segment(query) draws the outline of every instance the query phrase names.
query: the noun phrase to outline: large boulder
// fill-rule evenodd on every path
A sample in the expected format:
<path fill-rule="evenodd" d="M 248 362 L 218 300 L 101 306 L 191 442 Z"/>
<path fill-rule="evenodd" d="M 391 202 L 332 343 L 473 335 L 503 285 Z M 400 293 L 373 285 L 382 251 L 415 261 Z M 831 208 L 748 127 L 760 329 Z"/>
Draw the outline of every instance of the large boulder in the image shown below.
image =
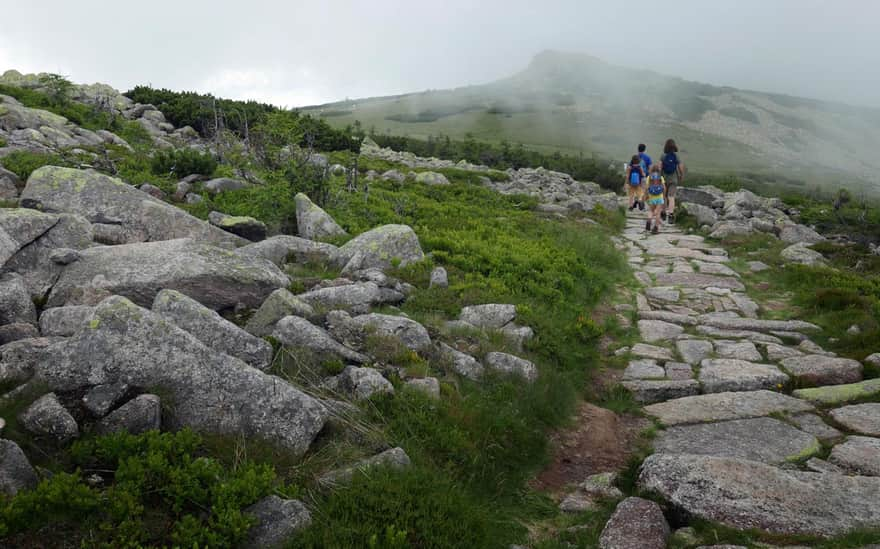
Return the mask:
<path fill-rule="evenodd" d="M 839 408 L 830 411 L 830 415 L 838 424 L 842 425 L 848 429 L 866 435 L 880 437 L 880 403 L 875 402 L 846 406 Z"/>
<path fill-rule="evenodd" d="M 92 318 L 94 308 L 90 306 L 72 306 L 70 307 L 58 307 L 45 310 L 40 316 L 39 322 L 41 335 L 50 336 L 68 337 L 73 335 L 77 331 L 85 327 Z"/>
<path fill-rule="evenodd" d="M 460 314 L 459 319 L 472 325 L 481 328 L 500 329 L 512 321 L 516 318 L 516 309 L 515 305 L 509 304 L 482 304 L 480 305 L 473 305 L 464 307 Z"/>
<path fill-rule="evenodd" d="M 272 291 L 289 285 L 289 279 L 274 265 L 264 260 L 247 258 L 208 244 L 187 239 L 90 248 L 82 252 L 80 260 L 66 267 L 51 292 L 48 302 L 49 307 L 77 304 L 93 304 L 110 295 L 122 295 L 143 306 L 149 306 L 161 289 L 175 289 L 213 309 L 225 309 L 240 305 L 257 308 Z"/>
<path fill-rule="evenodd" d="M 314 308 L 327 310 L 338 309 L 348 310 L 357 313 L 367 313 L 373 305 L 377 305 L 383 301 L 383 291 L 375 282 L 366 282 L 364 283 L 348 284 L 317 289 L 297 295 L 299 299 Z"/>
<path fill-rule="evenodd" d="M 250 186 L 250 184 L 244 180 L 229 178 L 217 178 L 206 181 L 203 188 L 212 194 L 217 194 L 223 192 L 244 189 Z"/>
<path fill-rule="evenodd" d="M 122 228 L 123 239 L 126 243 L 168 240 L 188 237 L 226 247 L 240 246 L 248 241 L 216 228 L 117 179 L 92 171 L 50 166 L 43 166 L 32 173 L 21 195 L 21 205 L 51 212 L 67 212 L 81 215 L 92 221 L 103 219 L 111 219 Z"/>
<path fill-rule="evenodd" d="M 429 171 L 416 173 L 416 182 L 431 185 L 448 185 L 449 182 L 446 176 L 441 173 Z"/>
<path fill-rule="evenodd" d="M 27 323 L 36 325 L 37 321 L 36 309 L 24 281 L 19 274 L 12 273 L 0 275 L 0 325 L 16 323 Z"/>
<path fill-rule="evenodd" d="M 166 289 L 159 292 L 153 303 L 152 310 L 193 335 L 206 346 L 235 357 L 260 370 L 266 370 L 271 363 L 273 352 L 272 347 L 268 342 L 249 333 L 223 318 L 215 311 L 204 306 L 185 295 L 175 290 Z"/>
<path fill-rule="evenodd" d="M 781 257 L 788 262 L 812 266 L 813 265 L 824 265 L 826 262 L 822 254 L 810 248 L 808 243 L 800 242 L 784 248 L 780 254 Z"/>
<path fill-rule="evenodd" d="M 235 253 L 248 258 L 260 258 L 265 259 L 279 266 L 289 262 L 303 263 L 308 262 L 327 262 L 336 251 L 337 246 L 288 235 L 278 235 L 259 242 L 247 245 L 237 249 Z"/>
<path fill-rule="evenodd" d="M 720 201 L 724 201 L 724 193 L 719 189 L 709 186 L 693 187 L 679 186 L 677 192 L 676 198 L 683 203 L 697 204 L 706 207 L 714 207 Z"/>
<path fill-rule="evenodd" d="M 518 376 L 530 383 L 535 381 L 538 376 L 538 371 L 536 366 L 532 362 L 513 355 L 501 352 L 488 352 L 485 358 L 485 363 L 488 368 L 505 374 Z"/>
<path fill-rule="evenodd" d="M 439 346 L 440 355 L 448 365 L 450 370 L 460 375 L 477 381 L 484 374 L 485 367 L 473 357 L 454 348 L 440 341 Z"/>
<path fill-rule="evenodd" d="M 697 203 L 686 204 L 688 203 L 682 205 L 682 206 L 688 214 L 694 217 L 700 225 L 707 225 L 711 226 L 718 222 L 718 215 L 716 211 L 710 207 L 705 206 Z"/>
<path fill-rule="evenodd" d="M 779 239 L 787 244 L 803 243 L 808 245 L 818 243 L 827 239 L 812 229 L 803 225 L 792 223 L 785 223 L 779 229 Z"/>
<path fill-rule="evenodd" d="M 323 426 L 328 413 L 322 404 L 279 378 L 250 367 L 241 361 L 204 345 L 192 335 L 156 314 L 139 307 L 124 297 L 115 296 L 102 301 L 97 307 L 89 327 L 47 349 L 34 378 L 56 390 L 73 390 L 101 384 L 123 382 L 133 387 L 156 388 L 168 405 L 166 418 L 171 429 L 189 427 L 200 432 L 262 439 L 298 454 L 304 453 Z"/>
<path fill-rule="evenodd" d="M 13 441 L 0 438 L 0 493 L 9 496 L 13 496 L 22 490 L 31 489 L 37 485 L 37 477 L 35 472 L 21 448 Z"/>
<path fill-rule="evenodd" d="M 347 234 L 323 209 L 316 205 L 304 193 L 298 193 L 294 198 L 296 207 L 297 229 L 300 236 L 307 239 L 314 240 L 338 236 L 342 236 Z"/>
<path fill-rule="evenodd" d="M 337 391 L 350 398 L 358 400 L 367 399 L 374 395 L 388 393 L 392 395 L 395 391 L 393 386 L 377 369 L 365 367 L 348 366 L 338 375 L 325 380 L 324 387 L 330 390 Z"/>
<path fill-rule="evenodd" d="M 813 535 L 827 537 L 841 535 L 860 529 L 876 529 L 880 524 L 880 478 L 785 470 L 758 462 L 719 457 L 687 455 L 654 454 L 646 459 L 641 468 L 639 486 L 664 498 L 675 508 L 691 515 L 739 529 L 758 529 L 780 535 Z"/>
<path fill-rule="evenodd" d="M 349 271 L 373 268 L 386 269 L 392 266 L 404 266 L 423 259 L 424 255 L 415 232 L 407 225 L 384 225 L 361 234 L 348 242 L 336 250 L 331 257 L 332 264 Z"/>
<path fill-rule="evenodd" d="M 396 469 L 404 469 L 411 466 L 411 461 L 409 457 L 403 449 L 399 447 L 395 447 L 375 455 L 362 460 L 350 466 L 328 472 L 319 478 L 319 483 L 326 486 L 334 486 L 349 483 L 356 474 L 363 474 L 373 468 L 382 467 Z"/>

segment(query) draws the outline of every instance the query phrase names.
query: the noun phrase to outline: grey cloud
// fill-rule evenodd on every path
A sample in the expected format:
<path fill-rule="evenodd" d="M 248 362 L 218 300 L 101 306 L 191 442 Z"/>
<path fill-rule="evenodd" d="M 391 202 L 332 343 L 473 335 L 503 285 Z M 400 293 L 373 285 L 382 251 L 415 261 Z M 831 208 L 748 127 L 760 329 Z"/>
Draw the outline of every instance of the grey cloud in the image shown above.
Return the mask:
<path fill-rule="evenodd" d="M 0 69 L 61 72 L 80 82 L 103 81 L 122 89 L 138 84 L 213 92 L 223 96 L 256 98 L 290 106 L 341 99 L 450 87 L 487 82 L 517 72 L 541 49 L 584 51 L 615 64 L 646 68 L 699 81 L 880 107 L 880 72 L 877 68 L 880 39 L 874 24 L 880 17 L 880 3 L 857 0 L 744 0 L 715 2 L 684 0 L 615 2 L 552 0 L 543 2 L 507 0 L 425 2 L 384 0 L 303 2 L 155 0 L 148 5 L 106 0 L 45 0 L 4 6 L 4 27 L 0 34 Z"/>

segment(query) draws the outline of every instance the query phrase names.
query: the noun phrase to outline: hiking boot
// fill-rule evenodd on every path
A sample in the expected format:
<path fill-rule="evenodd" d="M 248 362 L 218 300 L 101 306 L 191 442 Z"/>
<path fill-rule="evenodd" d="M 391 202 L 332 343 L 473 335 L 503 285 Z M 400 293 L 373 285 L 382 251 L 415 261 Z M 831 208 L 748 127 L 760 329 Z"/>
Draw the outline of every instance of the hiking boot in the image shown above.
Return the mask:
<path fill-rule="evenodd" d="M 662 213 L 661 211 L 661 220 L 663 221 L 667 221 L 667 214 L 664 210 Z"/>
<path fill-rule="evenodd" d="M 659 232 L 659 228 L 656 226 L 655 225 L 651 231 L 652 234 L 658 234 Z"/>
<path fill-rule="evenodd" d="M 639 203 L 638 201 L 638 207 L 640 211 L 644 211 L 645 209 L 645 205 L 644 201 L 640 201 Z"/>
<path fill-rule="evenodd" d="M 630 210 L 628 211 L 633 211 L 635 208 L 636 207 L 636 203 L 635 202 L 631 204 L 631 205 L 628 209 Z"/>
<path fill-rule="evenodd" d="M 645 228 L 646 232 L 649 232 L 651 229 L 651 220 L 647 220 L 646 222 L 646 226 Z"/>
<path fill-rule="evenodd" d="M 669 213 L 667 216 L 667 222 L 670 224 L 674 224 L 675 214 L 673 213 Z"/>

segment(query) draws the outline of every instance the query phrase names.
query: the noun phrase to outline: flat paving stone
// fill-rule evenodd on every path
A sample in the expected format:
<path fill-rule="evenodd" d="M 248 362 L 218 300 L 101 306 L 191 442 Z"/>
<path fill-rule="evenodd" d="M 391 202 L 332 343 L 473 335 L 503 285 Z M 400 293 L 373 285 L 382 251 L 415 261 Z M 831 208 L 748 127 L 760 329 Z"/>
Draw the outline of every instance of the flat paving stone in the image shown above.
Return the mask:
<path fill-rule="evenodd" d="M 698 377 L 705 393 L 716 393 L 732 391 L 753 391 L 761 389 L 767 389 L 778 388 L 787 383 L 789 378 L 775 366 L 735 359 L 707 359 L 701 362 L 700 371 Z"/>
<path fill-rule="evenodd" d="M 714 350 L 713 343 L 707 340 L 690 339 L 676 340 L 676 349 L 684 361 L 692 365 L 697 365 L 712 354 Z"/>
<path fill-rule="evenodd" d="M 780 344 L 784 343 L 779 337 L 749 330 L 732 330 L 722 329 L 710 326 L 700 325 L 696 328 L 698 333 L 711 337 L 733 339 L 747 339 L 754 342 L 763 342 Z"/>
<path fill-rule="evenodd" d="M 720 263 L 711 263 L 700 260 L 695 260 L 691 263 L 698 269 L 700 273 L 713 275 L 733 277 L 739 277 L 740 275 L 727 266 Z"/>
<path fill-rule="evenodd" d="M 700 390 L 700 386 L 699 382 L 693 379 L 687 379 L 683 380 L 639 380 L 623 381 L 622 385 L 633 394 L 633 398 L 638 402 L 644 404 L 651 404 L 699 394 Z"/>
<path fill-rule="evenodd" d="M 821 441 L 826 441 L 835 440 L 842 437 L 843 433 L 824 422 L 822 418 L 815 414 L 811 413 L 803 413 L 790 415 L 789 419 L 801 430 L 814 436 Z"/>
<path fill-rule="evenodd" d="M 790 535 L 799 534 L 830 537 L 880 525 L 880 478 L 817 473 L 784 469 L 759 462 L 711 456 L 655 454 L 648 457 L 642 466 L 638 483 L 640 489 L 659 494 L 675 512 L 720 523 L 738 529 L 759 529 L 773 534 Z"/>
<path fill-rule="evenodd" d="M 692 367 L 690 364 L 679 362 L 667 362 L 664 367 L 666 375 L 666 377 L 672 380 L 676 380 L 693 379 L 694 375 Z"/>
<path fill-rule="evenodd" d="M 623 380 L 650 379 L 664 379 L 666 374 L 664 368 L 658 365 L 656 360 L 650 359 L 632 360 L 628 365 L 623 374 Z"/>
<path fill-rule="evenodd" d="M 860 382 L 858 383 L 802 389 L 796 390 L 792 393 L 795 397 L 819 404 L 831 405 L 836 404 L 840 404 L 880 396 L 880 378 Z"/>
<path fill-rule="evenodd" d="M 763 360 L 763 358 L 753 342 L 747 341 L 719 340 L 715 340 L 714 343 L 716 355 L 722 358 L 729 358 L 755 362 Z"/>
<path fill-rule="evenodd" d="M 668 302 L 678 302 L 681 298 L 681 292 L 677 289 L 670 287 L 652 287 L 650 288 L 646 288 L 644 292 L 649 299 Z"/>
<path fill-rule="evenodd" d="M 880 476 L 880 439 L 871 437 L 855 436 L 850 436 L 841 444 L 836 445 L 829 456 L 828 461 L 853 474 L 872 476 Z"/>
<path fill-rule="evenodd" d="M 862 365 L 857 361 L 850 359 L 831 357 L 820 355 L 808 355 L 785 359 L 780 362 L 781 366 L 790 373 L 793 378 L 802 385 L 809 385 L 814 386 L 847 384 L 862 381 Z"/>
<path fill-rule="evenodd" d="M 639 331 L 642 339 L 649 343 L 660 341 L 670 341 L 674 340 L 676 336 L 680 335 L 685 330 L 680 326 L 674 324 L 657 320 L 639 320 L 638 325 Z"/>
<path fill-rule="evenodd" d="M 711 286 L 721 288 L 725 288 L 737 291 L 745 291 L 745 287 L 740 281 L 730 277 L 722 277 L 699 273 L 658 273 L 656 279 L 657 285 L 664 286 L 672 286 L 696 288 L 705 288 Z"/>
<path fill-rule="evenodd" d="M 605 526 L 599 538 L 599 549 L 665 549 L 671 530 L 669 525 L 659 505 L 653 501 L 635 497 L 629 497 L 619 504 Z"/>
<path fill-rule="evenodd" d="M 661 361 L 674 360 L 672 352 L 668 349 L 662 347 L 640 343 L 636 343 L 630 351 L 632 355 Z"/>
<path fill-rule="evenodd" d="M 802 352 L 796 349 L 782 345 L 773 343 L 765 343 L 764 345 L 768 360 L 774 361 L 778 361 L 794 357 L 803 356 Z"/>
<path fill-rule="evenodd" d="M 768 265 L 760 261 L 751 261 L 747 263 L 747 264 L 751 272 L 761 272 L 770 269 Z"/>
<path fill-rule="evenodd" d="M 658 310 L 654 310 L 650 311 L 639 311 L 639 318 L 643 320 L 656 320 L 684 326 L 692 326 L 697 324 L 697 320 L 696 316 L 679 314 L 673 312 Z"/>
<path fill-rule="evenodd" d="M 766 332 L 774 330 L 783 331 L 818 331 L 821 329 L 814 324 L 808 322 L 796 320 L 769 320 L 735 317 L 728 315 L 718 315 L 708 314 L 700 317 L 699 320 L 701 325 L 730 330 L 744 330 L 762 332 Z"/>
<path fill-rule="evenodd" d="M 847 406 L 829 411 L 829 414 L 835 421 L 851 431 L 866 435 L 880 437 L 880 403 L 867 403 Z"/>
<path fill-rule="evenodd" d="M 813 405 L 802 400 L 768 390 L 746 392 L 729 392 L 690 396 L 646 406 L 643 410 L 648 414 L 655 417 L 663 424 L 669 426 L 685 424 L 763 417 L 775 413 L 792 413 L 814 411 Z"/>
<path fill-rule="evenodd" d="M 654 451 L 660 453 L 706 455 L 736 458 L 774 464 L 780 464 L 805 458 L 818 452 L 821 447 L 817 438 L 777 419 L 766 417 L 712 423 L 689 425 L 671 427 L 659 433 L 653 442 Z"/>

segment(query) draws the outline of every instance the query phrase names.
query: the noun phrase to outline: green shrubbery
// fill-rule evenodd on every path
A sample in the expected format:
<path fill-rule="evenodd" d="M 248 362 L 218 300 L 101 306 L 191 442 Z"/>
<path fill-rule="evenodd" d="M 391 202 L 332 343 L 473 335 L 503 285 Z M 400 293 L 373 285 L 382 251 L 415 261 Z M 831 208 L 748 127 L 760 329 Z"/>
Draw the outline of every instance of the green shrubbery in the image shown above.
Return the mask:
<path fill-rule="evenodd" d="M 213 458 L 202 456 L 202 438 L 185 429 L 176 433 L 149 432 L 138 436 L 122 433 L 74 443 L 70 451 L 73 462 L 79 468 L 73 473 L 57 473 L 44 480 L 33 491 L 24 491 L 0 504 L 0 535 L 9 539 L 26 539 L 28 534 L 39 535 L 41 542 L 76 531 L 76 539 L 89 540 L 92 546 L 119 547 L 170 545 L 181 547 L 231 547 L 243 539 L 254 520 L 240 510 L 268 494 L 275 482 L 275 472 L 268 466 L 243 463 L 229 469 Z M 83 477 L 99 473 L 103 481 L 96 485 L 87 484 Z"/>
<path fill-rule="evenodd" d="M 12 96 L 27 107 L 46 110 L 65 117 L 72 122 L 87 129 L 94 130 L 107 129 L 114 130 L 119 121 L 109 113 L 94 106 L 72 101 L 69 98 L 71 83 L 59 77 L 45 83 L 48 87 L 46 93 L 36 90 L 0 84 L 0 94 Z"/>
<path fill-rule="evenodd" d="M 16 174 L 22 181 L 26 181 L 32 172 L 40 167 L 48 165 L 57 166 L 66 166 L 67 162 L 59 155 L 48 153 L 41 153 L 21 150 L 23 151 L 15 151 L 3 157 L 0 161 L 5 169 L 9 170 Z"/>
<path fill-rule="evenodd" d="M 154 174 L 161 175 L 172 175 L 179 179 L 192 174 L 198 174 L 209 175 L 213 174 L 217 167 L 217 161 L 209 154 L 190 149 L 182 149 L 162 150 L 155 153 L 151 160 L 151 169 Z"/>

